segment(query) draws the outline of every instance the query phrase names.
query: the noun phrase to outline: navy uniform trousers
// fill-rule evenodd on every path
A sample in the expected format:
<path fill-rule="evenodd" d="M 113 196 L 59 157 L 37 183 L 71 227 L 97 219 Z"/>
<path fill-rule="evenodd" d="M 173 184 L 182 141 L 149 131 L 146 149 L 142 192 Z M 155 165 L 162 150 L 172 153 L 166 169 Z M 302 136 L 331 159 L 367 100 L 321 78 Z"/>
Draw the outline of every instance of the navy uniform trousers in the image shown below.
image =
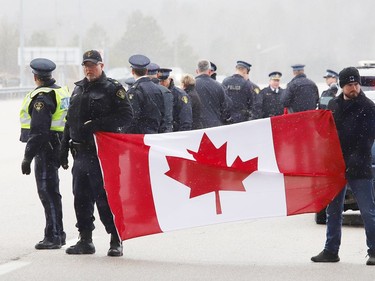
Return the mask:
<path fill-rule="evenodd" d="M 111 211 L 107 200 L 107 196 L 103 184 L 103 178 L 98 158 L 94 147 L 89 148 L 85 147 L 79 148 L 73 146 L 73 151 L 74 163 L 72 168 L 73 180 L 74 205 L 76 214 L 77 222 L 76 226 L 80 232 L 91 231 L 95 229 L 94 222 L 94 206 L 96 202 L 100 219 L 104 225 L 107 233 L 116 233 L 116 229 L 114 224 L 112 212 Z"/>
<path fill-rule="evenodd" d="M 44 208 L 46 221 L 45 232 L 45 237 L 55 238 L 56 237 L 60 237 L 64 240 L 65 233 L 63 233 L 63 224 L 62 219 L 63 217 L 61 196 L 59 188 L 58 164 L 56 158 L 55 151 L 47 147 L 51 144 L 47 144 L 45 148 L 41 149 L 36 155 L 34 159 L 34 170 L 36 181 L 38 194 Z"/>

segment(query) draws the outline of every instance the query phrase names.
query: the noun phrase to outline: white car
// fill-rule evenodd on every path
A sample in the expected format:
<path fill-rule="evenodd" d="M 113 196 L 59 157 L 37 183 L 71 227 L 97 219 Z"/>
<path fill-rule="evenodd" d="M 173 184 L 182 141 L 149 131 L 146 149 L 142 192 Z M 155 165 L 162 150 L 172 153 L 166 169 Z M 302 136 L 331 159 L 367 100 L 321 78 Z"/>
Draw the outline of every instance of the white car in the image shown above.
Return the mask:
<path fill-rule="evenodd" d="M 361 88 L 363 92 L 364 92 L 366 96 L 375 102 L 375 66 L 360 66 L 356 68 L 360 71 L 359 72 L 361 77 Z"/>

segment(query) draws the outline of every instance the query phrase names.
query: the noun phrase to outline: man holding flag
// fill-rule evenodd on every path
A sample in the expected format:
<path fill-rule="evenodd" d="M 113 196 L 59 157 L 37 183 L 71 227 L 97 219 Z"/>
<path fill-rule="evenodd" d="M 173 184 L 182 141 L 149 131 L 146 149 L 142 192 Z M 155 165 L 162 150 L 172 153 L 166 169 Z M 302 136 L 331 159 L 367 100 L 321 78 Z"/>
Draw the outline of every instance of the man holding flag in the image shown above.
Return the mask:
<path fill-rule="evenodd" d="M 107 256 L 122 256 L 123 252 L 122 244 L 118 235 L 107 199 L 107 195 L 103 186 L 103 181 L 101 169 L 98 158 L 93 133 L 99 131 L 119 133 L 126 133 L 131 123 L 133 115 L 131 107 L 123 86 L 117 81 L 106 76 L 103 70 L 104 64 L 100 53 L 96 50 L 90 50 L 84 53 L 82 65 L 85 78 L 75 83 L 75 87 L 70 102 L 70 106 L 66 118 L 66 123 L 61 148 L 60 162 L 63 169 L 68 169 L 68 151 L 70 147 L 74 160 L 72 169 L 73 181 L 74 204 L 77 221 L 76 226 L 80 234 L 79 241 L 66 249 L 66 254 L 95 254 L 95 247 L 92 241 L 92 232 L 94 228 L 94 205 L 97 205 L 99 216 L 107 232 L 111 234 L 110 247 Z"/>
<path fill-rule="evenodd" d="M 332 110 L 338 133 L 346 166 L 346 177 L 348 181 L 348 186 L 352 190 L 358 204 L 364 224 L 368 249 L 368 256 L 367 265 L 375 265 L 375 213 L 374 190 L 372 181 L 371 160 L 371 148 L 373 144 L 375 135 L 375 106 L 373 102 L 365 96 L 360 85 L 361 81 L 359 73 L 357 69 L 353 67 L 349 67 L 343 69 L 339 74 L 339 84 L 342 89 L 342 93 L 328 104 L 328 109 Z M 326 210 L 327 214 L 327 222 L 326 241 L 324 249 L 320 254 L 311 258 L 312 262 L 338 262 L 340 259 L 338 255 L 341 239 L 342 217 L 346 188 L 346 186 L 328 206 Z"/>

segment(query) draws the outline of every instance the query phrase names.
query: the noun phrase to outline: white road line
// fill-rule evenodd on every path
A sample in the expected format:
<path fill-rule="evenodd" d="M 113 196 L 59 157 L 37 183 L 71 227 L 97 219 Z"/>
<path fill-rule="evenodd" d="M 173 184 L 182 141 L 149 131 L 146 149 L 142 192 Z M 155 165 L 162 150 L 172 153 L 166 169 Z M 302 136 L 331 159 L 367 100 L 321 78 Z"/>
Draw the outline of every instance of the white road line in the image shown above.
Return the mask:
<path fill-rule="evenodd" d="M 14 261 L 13 261 L 0 265 L 0 276 L 6 274 L 10 272 L 18 269 L 22 267 L 26 266 L 30 264 L 30 262 Z"/>

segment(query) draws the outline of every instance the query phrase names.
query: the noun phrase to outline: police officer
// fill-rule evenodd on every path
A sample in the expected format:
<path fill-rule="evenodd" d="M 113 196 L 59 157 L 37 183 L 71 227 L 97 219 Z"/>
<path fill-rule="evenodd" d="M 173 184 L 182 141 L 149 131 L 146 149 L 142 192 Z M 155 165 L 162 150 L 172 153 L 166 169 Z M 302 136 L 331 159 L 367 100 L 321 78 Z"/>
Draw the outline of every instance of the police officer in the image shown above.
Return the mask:
<path fill-rule="evenodd" d="M 186 74 L 182 76 L 181 81 L 181 86 L 183 90 L 187 93 L 191 101 L 192 109 L 192 128 L 193 130 L 197 129 L 201 129 L 203 128 L 202 119 L 202 104 L 198 94 L 196 90 L 194 77 L 190 74 Z"/>
<path fill-rule="evenodd" d="M 165 107 L 163 108 L 159 108 L 162 114 L 162 118 L 161 123 L 159 130 L 159 133 L 173 132 L 173 96 L 170 90 L 162 85 L 159 84 L 159 80 L 157 76 L 158 74 L 158 70 L 160 69 L 159 65 L 156 64 L 151 62 L 147 67 L 147 75 L 155 85 L 159 88 L 162 93 L 163 99 L 163 103 L 159 105 Z"/>
<path fill-rule="evenodd" d="M 132 106 L 134 115 L 133 121 L 130 130 L 131 133 L 140 134 L 150 134 L 159 132 L 162 119 L 162 114 L 161 109 L 163 112 L 164 106 L 163 95 L 161 91 L 151 80 L 147 75 L 147 67 L 150 63 L 149 58 L 143 55 L 136 54 L 131 56 L 128 60 L 131 66 L 132 72 L 135 82 L 127 91 L 127 95 Z"/>
<path fill-rule="evenodd" d="M 297 112 L 316 109 L 318 104 L 319 96 L 319 91 L 317 86 L 312 80 L 308 79 L 304 71 L 305 65 L 300 64 L 292 65 L 294 78 L 288 83 L 286 88 L 286 92 L 282 99 L 283 105 L 285 107 L 287 107 L 289 112 Z"/>
<path fill-rule="evenodd" d="M 330 100 L 336 96 L 339 87 L 337 83 L 338 77 L 338 73 L 332 70 L 328 69 L 327 68 L 325 76 L 322 77 L 325 78 L 326 83 L 329 87 L 327 90 L 323 91 L 320 97 L 319 102 L 318 108 L 321 109 L 326 109 L 329 101 Z"/>
<path fill-rule="evenodd" d="M 253 118 L 255 119 L 271 117 L 273 116 L 282 115 L 284 110 L 283 105 L 281 101 L 281 97 L 285 94 L 285 90 L 280 87 L 280 81 L 283 73 L 276 71 L 269 73 L 269 86 L 261 90 L 259 94 L 255 95 L 254 103 Z"/>
<path fill-rule="evenodd" d="M 21 122 L 21 136 L 20 141 L 27 142 L 22 165 L 22 173 L 28 175 L 32 172 L 30 165 L 34 158 L 34 170 L 39 198 L 44 208 L 46 223 L 44 234 L 44 239 L 39 242 L 35 245 L 35 249 L 58 249 L 65 244 L 66 235 L 63 229 L 63 221 L 61 195 L 59 189 L 59 178 L 58 174 L 59 162 L 59 148 L 69 102 L 69 94 L 67 90 L 55 84 L 55 80 L 52 76 L 52 72 L 56 67 L 55 63 L 50 60 L 43 58 L 37 58 L 31 61 L 30 66 L 34 75 L 34 81 L 37 87 L 32 92 L 28 93 L 23 102 L 20 114 Z"/>
<path fill-rule="evenodd" d="M 248 78 L 248 74 L 250 70 L 251 64 L 243 61 L 237 61 L 235 69 L 235 74 L 224 79 L 222 84 L 226 90 L 227 95 L 228 95 L 232 102 L 231 111 L 231 119 L 232 123 L 237 123 L 247 121 L 250 119 L 253 105 L 253 88 Z"/>
<path fill-rule="evenodd" d="M 346 165 L 345 174 L 348 183 L 336 197 L 331 202 L 326 209 L 327 218 L 326 223 L 326 240 L 323 251 L 310 259 L 314 262 L 340 262 L 339 253 L 341 243 L 342 231 L 343 214 L 346 189 L 350 188 L 358 204 L 365 230 L 368 258 L 366 265 L 375 266 L 375 208 L 373 178 L 371 167 L 372 160 L 371 149 L 373 145 L 375 136 L 375 106 L 374 102 L 367 98 L 361 88 L 361 78 L 358 70 L 354 67 L 347 67 L 340 71 L 339 76 L 339 81 L 342 93 L 328 103 L 328 109 L 332 111 L 339 139 L 344 160 Z"/>
<path fill-rule="evenodd" d="M 192 128 L 193 117 L 192 116 L 192 107 L 191 102 L 189 97 L 185 91 L 175 86 L 173 78 L 170 77 L 171 69 L 165 68 L 160 68 L 158 72 L 158 79 L 160 80 L 160 84 L 170 90 L 173 96 L 173 131 L 182 131 L 191 130 Z"/>
<path fill-rule="evenodd" d="M 66 117 L 67 121 L 65 126 L 60 158 L 62 168 L 68 168 L 68 150 L 70 146 L 74 160 L 72 169 L 73 183 L 74 204 L 77 221 L 76 226 L 80 234 L 79 242 L 65 250 L 67 254 L 95 254 L 95 247 L 92 241 L 92 232 L 94 228 L 94 206 L 96 202 L 100 219 L 104 225 L 107 232 L 111 234 L 110 246 L 107 256 L 121 256 L 123 252 L 122 245 L 115 226 L 113 216 L 108 203 L 106 194 L 103 184 L 103 179 L 95 145 L 93 133 L 99 131 L 126 133 L 132 119 L 132 110 L 123 87 L 119 82 L 106 76 L 103 70 L 103 62 L 100 53 L 94 49 L 84 53 L 82 65 L 85 78 L 77 82 L 71 97 L 70 106 Z"/>
<path fill-rule="evenodd" d="M 259 86 L 255 83 L 250 80 L 250 73 L 252 65 L 250 64 L 248 64 L 250 68 L 249 67 L 249 71 L 245 74 L 244 78 L 249 81 L 250 84 L 252 88 L 253 97 L 258 94 L 259 94 L 260 90 Z"/>

